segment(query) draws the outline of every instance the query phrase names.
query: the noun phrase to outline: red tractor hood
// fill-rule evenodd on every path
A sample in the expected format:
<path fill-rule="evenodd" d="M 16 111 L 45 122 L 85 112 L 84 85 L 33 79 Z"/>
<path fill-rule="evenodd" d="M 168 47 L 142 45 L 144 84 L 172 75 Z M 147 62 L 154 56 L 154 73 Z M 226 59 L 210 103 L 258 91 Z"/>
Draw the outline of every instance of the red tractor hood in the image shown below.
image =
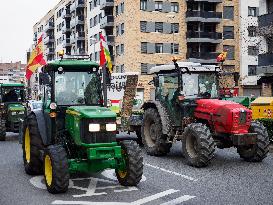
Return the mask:
<path fill-rule="evenodd" d="M 197 119 L 203 119 L 208 121 L 211 127 L 215 132 L 220 133 L 228 133 L 232 134 L 247 133 L 252 119 L 252 111 L 240 104 L 234 102 L 215 99 L 202 99 L 196 100 L 197 106 L 194 114 Z"/>

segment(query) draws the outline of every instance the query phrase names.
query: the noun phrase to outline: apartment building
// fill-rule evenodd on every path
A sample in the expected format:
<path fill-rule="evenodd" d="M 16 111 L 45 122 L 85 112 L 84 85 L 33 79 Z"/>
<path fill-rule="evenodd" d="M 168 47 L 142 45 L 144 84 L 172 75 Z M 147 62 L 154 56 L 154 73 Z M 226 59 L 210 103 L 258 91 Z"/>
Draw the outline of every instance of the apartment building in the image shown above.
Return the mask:
<path fill-rule="evenodd" d="M 26 65 L 21 63 L 20 61 L 18 62 L 4 63 L 0 63 L 0 83 L 18 83 L 25 82 L 24 78 L 25 74 L 25 69 Z"/>
<path fill-rule="evenodd" d="M 241 0 L 240 3 L 240 48 L 241 46 L 240 55 L 240 69 L 241 67 L 240 73 L 242 90 L 241 94 L 247 96 L 253 95 L 257 96 L 261 96 L 261 87 L 258 83 L 259 76 L 257 75 L 258 57 L 259 50 L 260 38 L 257 34 L 258 19 L 259 11 L 259 1 L 255 0 Z"/>
<path fill-rule="evenodd" d="M 258 32 L 261 38 L 260 51 L 260 53 L 258 57 L 258 65 L 257 72 L 261 77 L 262 78 L 258 81 L 262 84 L 262 95 L 265 96 L 272 96 L 273 92 L 273 85 L 272 87 L 273 79 L 273 0 L 260 0 L 260 5 L 259 9 L 260 15 L 258 18 Z"/>

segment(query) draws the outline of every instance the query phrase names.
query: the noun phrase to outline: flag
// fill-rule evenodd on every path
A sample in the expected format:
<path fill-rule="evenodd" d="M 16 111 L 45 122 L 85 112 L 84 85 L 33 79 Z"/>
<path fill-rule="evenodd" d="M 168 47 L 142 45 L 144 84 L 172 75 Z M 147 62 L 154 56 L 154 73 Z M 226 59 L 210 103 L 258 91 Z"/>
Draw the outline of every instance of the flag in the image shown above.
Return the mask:
<path fill-rule="evenodd" d="M 100 66 L 103 67 L 106 63 L 106 66 L 108 69 L 111 74 L 112 72 L 112 67 L 113 67 L 112 65 L 111 58 L 108 46 L 106 41 L 103 35 L 100 32 Z"/>
<path fill-rule="evenodd" d="M 218 61 L 216 62 L 224 62 L 226 59 L 227 55 L 227 51 L 223 51 L 222 53 L 218 55 L 216 60 Z"/>
<path fill-rule="evenodd" d="M 42 34 L 39 39 L 36 46 L 31 53 L 26 69 L 26 73 L 25 78 L 29 80 L 32 74 L 41 66 L 46 65 L 46 62 L 43 56 L 43 49 Z"/>

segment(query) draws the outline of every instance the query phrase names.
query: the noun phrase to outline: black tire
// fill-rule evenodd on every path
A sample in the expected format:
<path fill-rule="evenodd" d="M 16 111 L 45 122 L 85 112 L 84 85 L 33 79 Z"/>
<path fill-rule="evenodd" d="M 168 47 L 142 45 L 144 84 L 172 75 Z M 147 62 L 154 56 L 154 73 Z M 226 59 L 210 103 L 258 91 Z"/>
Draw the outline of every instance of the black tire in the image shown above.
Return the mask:
<path fill-rule="evenodd" d="M 68 190 L 69 182 L 69 167 L 68 163 L 67 154 L 64 148 L 60 145 L 51 145 L 45 149 L 43 160 L 44 161 L 43 165 L 44 169 L 44 176 L 45 182 L 48 192 L 53 193 L 51 194 L 63 193 L 67 191 Z"/>
<path fill-rule="evenodd" d="M 26 120 L 26 124 L 23 129 L 22 150 L 23 148 L 23 157 L 25 172 L 30 175 L 39 175 L 43 173 L 43 168 L 40 151 L 44 149 L 44 147 L 38 128 L 38 124 L 36 118 L 34 114 L 29 116 Z M 28 140 L 27 137 L 29 137 L 30 138 Z M 28 133 L 29 131 L 29 136 L 28 135 L 27 131 Z M 29 147 L 29 150 L 26 148 Z"/>
<path fill-rule="evenodd" d="M 141 132 L 141 128 L 136 128 L 135 130 L 137 137 L 137 141 L 138 145 L 142 147 L 144 145 L 142 141 Z"/>
<path fill-rule="evenodd" d="M 0 141 L 5 141 L 6 139 L 6 121 L 5 120 L 0 118 Z"/>
<path fill-rule="evenodd" d="M 140 181 L 142 177 L 143 173 L 143 157 L 141 153 L 141 151 L 138 145 L 135 141 L 131 141 L 125 140 L 126 141 L 122 141 L 119 143 L 121 147 L 124 160 L 125 160 L 126 170 L 122 170 L 116 169 L 116 175 L 118 180 L 121 185 L 126 186 L 136 186 Z"/>
<path fill-rule="evenodd" d="M 242 158 L 246 161 L 251 162 L 261 162 L 267 155 L 269 151 L 269 138 L 267 130 L 263 125 L 263 124 L 257 121 L 253 121 L 249 129 L 249 132 L 253 133 L 257 133 L 257 140 L 255 145 L 249 146 L 241 146 L 237 148 L 237 151 L 241 158 Z"/>
<path fill-rule="evenodd" d="M 141 135 L 145 150 L 146 150 L 147 154 L 154 156 L 162 156 L 168 154 L 172 145 L 171 143 L 166 143 L 167 136 L 162 133 L 162 124 L 160 116 L 157 110 L 152 108 L 150 108 L 144 111 L 143 122 L 141 129 Z"/>
<path fill-rule="evenodd" d="M 215 144 L 209 129 L 206 125 L 199 123 L 192 123 L 186 127 L 184 132 L 183 135 L 182 150 L 187 162 L 190 166 L 199 167 L 204 167 L 208 165 L 213 158 L 215 149 Z"/>

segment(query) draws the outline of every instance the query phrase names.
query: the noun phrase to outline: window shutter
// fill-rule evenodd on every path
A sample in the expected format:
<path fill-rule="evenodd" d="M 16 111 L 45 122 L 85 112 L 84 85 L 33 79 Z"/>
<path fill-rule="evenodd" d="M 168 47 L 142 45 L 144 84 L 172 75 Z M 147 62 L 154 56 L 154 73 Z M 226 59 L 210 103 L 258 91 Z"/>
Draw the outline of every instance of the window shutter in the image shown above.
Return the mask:
<path fill-rule="evenodd" d="M 141 21 L 140 24 L 140 28 L 141 32 L 146 32 L 147 30 L 146 31 L 147 27 L 147 22 L 145 21 Z"/>
<path fill-rule="evenodd" d="M 147 22 L 147 24 L 146 31 L 149 32 L 154 32 L 155 30 L 155 23 L 153 22 Z"/>
<path fill-rule="evenodd" d="M 227 59 L 230 60 L 234 60 L 235 47 L 233 46 L 224 46 L 223 49 L 226 50 L 227 50 Z"/>
<path fill-rule="evenodd" d="M 142 42 L 141 45 L 141 53 L 147 53 L 147 43 L 146 42 Z"/>
<path fill-rule="evenodd" d="M 171 53 L 171 44 L 169 43 L 163 43 L 163 53 Z"/>
<path fill-rule="evenodd" d="M 156 65 L 154 64 L 147 64 L 147 69 L 148 71 Z"/>
<path fill-rule="evenodd" d="M 148 70 L 148 66 L 147 63 L 141 63 L 141 74 L 147 74 Z"/>
<path fill-rule="evenodd" d="M 170 34 L 171 32 L 171 24 L 169 23 L 165 23 L 164 21 L 163 26 L 163 33 Z"/>
<path fill-rule="evenodd" d="M 155 44 L 153 43 L 147 43 L 147 53 L 151 54 L 155 53 Z"/>
<path fill-rule="evenodd" d="M 122 9 L 120 3 L 118 6 L 118 15 L 122 13 Z"/>
<path fill-rule="evenodd" d="M 259 16 L 259 7 L 256 7 L 256 16 Z"/>
<path fill-rule="evenodd" d="M 154 1 L 149 0 L 148 2 L 147 0 L 147 11 L 154 11 L 155 9 L 155 5 Z"/>
<path fill-rule="evenodd" d="M 169 13 L 167 12 L 171 12 L 171 3 L 169 2 L 163 2 L 162 8 L 162 12 Z"/>

